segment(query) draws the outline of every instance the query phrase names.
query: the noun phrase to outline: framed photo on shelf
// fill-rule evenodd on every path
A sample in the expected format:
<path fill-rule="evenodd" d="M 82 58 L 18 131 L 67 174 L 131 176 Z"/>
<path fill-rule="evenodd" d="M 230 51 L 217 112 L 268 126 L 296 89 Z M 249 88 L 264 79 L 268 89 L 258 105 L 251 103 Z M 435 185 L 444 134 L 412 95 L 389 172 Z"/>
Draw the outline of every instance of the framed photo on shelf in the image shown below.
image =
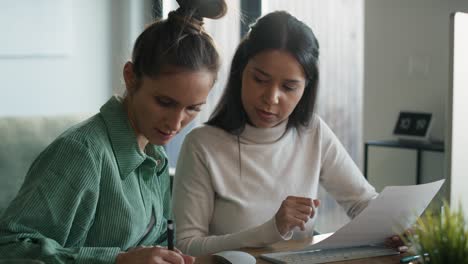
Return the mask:
<path fill-rule="evenodd" d="M 429 141 L 430 137 L 430 132 L 433 121 L 432 114 L 433 113 L 403 111 L 399 113 L 399 115 L 393 133 L 398 139 L 406 140 Z"/>

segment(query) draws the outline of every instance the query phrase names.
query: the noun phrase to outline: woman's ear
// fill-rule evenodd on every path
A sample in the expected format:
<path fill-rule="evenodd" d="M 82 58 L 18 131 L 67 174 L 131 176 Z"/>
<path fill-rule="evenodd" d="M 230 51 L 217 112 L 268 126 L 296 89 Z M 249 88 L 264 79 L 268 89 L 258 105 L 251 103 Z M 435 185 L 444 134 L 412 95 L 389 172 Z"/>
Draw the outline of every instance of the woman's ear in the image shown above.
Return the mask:
<path fill-rule="evenodd" d="M 124 66 L 123 71 L 123 75 L 127 92 L 127 93 L 131 95 L 132 94 L 136 91 L 137 87 L 137 82 L 136 77 L 134 73 L 133 68 L 134 64 L 132 62 L 128 61 Z"/>

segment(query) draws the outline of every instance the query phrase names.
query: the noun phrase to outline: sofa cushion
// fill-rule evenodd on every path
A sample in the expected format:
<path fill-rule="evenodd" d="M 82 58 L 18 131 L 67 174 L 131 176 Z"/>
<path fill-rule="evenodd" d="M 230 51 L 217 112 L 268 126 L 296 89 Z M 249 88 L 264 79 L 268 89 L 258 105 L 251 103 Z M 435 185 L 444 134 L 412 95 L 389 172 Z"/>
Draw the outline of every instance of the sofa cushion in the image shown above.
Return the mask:
<path fill-rule="evenodd" d="M 53 116 L 17 117 L 0 117 L 0 216 L 10 202 L 16 195 L 21 185 L 30 166 L 34 160 L 47 145 L 68 128 L 90 116 L 85 114 L 79 115 Z"/>

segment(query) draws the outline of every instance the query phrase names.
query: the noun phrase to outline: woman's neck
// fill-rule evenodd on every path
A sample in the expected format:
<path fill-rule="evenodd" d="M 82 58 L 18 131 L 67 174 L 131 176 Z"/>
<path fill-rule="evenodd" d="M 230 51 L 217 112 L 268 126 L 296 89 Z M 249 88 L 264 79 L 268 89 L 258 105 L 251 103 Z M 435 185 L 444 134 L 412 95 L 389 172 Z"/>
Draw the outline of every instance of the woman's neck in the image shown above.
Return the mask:
<path fill-rule="evenodd" d="M 283 135 L 287 132 L 287 119 L 276 126 L 269 128 L 259 128 L 251 125 L 247 123 L 244 130 L 240 136 L 241 140 L 247 143 L 260 144 L 264 144 L 273 143 L 281 139 Z"/>

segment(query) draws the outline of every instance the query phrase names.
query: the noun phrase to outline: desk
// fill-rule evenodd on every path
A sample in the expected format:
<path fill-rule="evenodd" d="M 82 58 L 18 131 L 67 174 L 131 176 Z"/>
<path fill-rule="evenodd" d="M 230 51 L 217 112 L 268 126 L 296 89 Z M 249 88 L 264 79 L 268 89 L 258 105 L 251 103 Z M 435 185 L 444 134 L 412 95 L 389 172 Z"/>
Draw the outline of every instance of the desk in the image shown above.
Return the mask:
<path fill-rule="evenodd" d="M 285 251 L 289 251 L 302 248 L 308 245 L 316 243 L 328 237 L 332 233 L 315 236 L 313 240 L 312 238 L 301 240 L 291 241 L 283 241 L 264 248 L 246 248 L 241 250 L 246 252 L 255 256 L 257 260 L 257 264 L 270 264 L 272 263 L 265 260 L 259 258 L 260 254 L 269 253 L 280 252 Z M 363 259 L 334 262 L 332 263 L 341 264 L 398 264 L 401 257 L 401 255 L 394 255 L 392 256 L 376 257 Z M 196 258 L 196 264 L 217 264 L 211 255 L 209 256 L 202 256 Z"/>
<path fill-rule="evenodd" d="M 417 162 L 416 169 L 416 183 L 418 184 L 422 183 L 421 170 L 421 161 L 422 151 L 427 151 L 444 152 L 444 143 L 440 142 L 436 143 L 431 143 L 412 141 L 383 140 L 381 141 L 369 141 L 365 143 L 364 162 L 364 175 L 367 180 L 368 176 L 367 170 L 368 164 L 368 150 L 369 146 L 387 147 L 394 148 L 398 148 L 413 149 L 417 151 L 417 155 L 416 162 Z"/>

